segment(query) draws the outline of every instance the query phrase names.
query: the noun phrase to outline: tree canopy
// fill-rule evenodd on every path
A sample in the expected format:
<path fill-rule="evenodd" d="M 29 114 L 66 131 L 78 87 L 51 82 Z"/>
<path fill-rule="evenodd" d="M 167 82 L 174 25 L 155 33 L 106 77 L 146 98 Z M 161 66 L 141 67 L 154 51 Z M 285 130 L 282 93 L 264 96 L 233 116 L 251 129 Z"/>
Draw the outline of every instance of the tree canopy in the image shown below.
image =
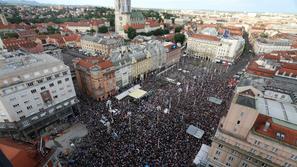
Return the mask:
<path fill-rule="evenodd" d="M 126 33 L 128 34 L 128 38 L 130 39 L 134 39 L 132 38 L 136 37 L 137 34 L 136 29 L 135 29 L 131 27 L 129 27 Z"/>
<path fill-rule="evenodd" d="M 101 33 L 107 33 L 108 31 L 108 27 L 104 26 L 102 26 L 98 28 L 98 32 Z"/>
<path fill-rule="evenodd" d="M 176 34 L 175 34 L 174 38 L 173 38 L 176 43 L 180 43 L 183 44 L 186 39 L 185 35 L 183 34 L 178 33 Z"/>

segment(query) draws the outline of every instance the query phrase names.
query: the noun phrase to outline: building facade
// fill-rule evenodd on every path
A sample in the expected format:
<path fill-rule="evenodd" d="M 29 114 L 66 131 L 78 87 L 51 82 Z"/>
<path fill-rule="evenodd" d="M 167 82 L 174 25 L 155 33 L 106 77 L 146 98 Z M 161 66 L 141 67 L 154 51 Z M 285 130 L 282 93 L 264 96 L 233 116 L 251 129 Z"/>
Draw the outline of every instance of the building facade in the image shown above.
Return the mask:
<path fill-rule="evenodd" d="M 283 39 L 272 40 L 266 39 L 256 39 L 253 45 L 254 49 L 254 51 L 256 54 L 260 54 L 269 53 L 275 51 L 288 51 L 292 49 L 292 44 L 289 40 Z"/>
<path fill-rule="evenodd" d="M 117 38 L 101 36 L 100 35 L 92 36 L 86 35 L 81 38 L 81 46 L 83 50 L 93 52 L 98 52 L 103 55 L 106 56 L 108 56 L 111 52 L 111 50 L 119 47 L 123 45 L 124 44 L 124 40 L 121 38 Z"/>
<path fill-rule="evenodd" d="M 252 88 L 248 89 L 237 89 L 236 93 L 231 104 L 229 111 L 226 116 L 222 117 L 212 143 L 208 154 L 209 166 L 221 166 L 226 167 L 230 166 L 239 167 L 237 166 L 246 167 L 279 167 L 277 166 L 290 167 L 297 166 L 297 124 L 296 120 L 297 114 L 295 105 L 283 102 L 280 102 L 263 97 L 256 89 Z"/>
<path fill-rule="evenodd" d="M 73 114 L 73 110 L 77 102 L 78 102 L 71 77 L 69 67 L 59 60 L 46 54 L 28 54 L 20 52 L 9 52 L 2 55 L 0 62 L 0 114 L 1 112 L 0 122 L 1 126 L 0 131 L 2 135 L 9 133 L 14 133 L 21 132 L 24 137 L 38 136 L 39 130 L 54 122 Z"/>
<path fill-rule="evenodd" d="M 200 34 L 195 34 L 188 38 L 187 45 L 187 47 L 188 51 L 196 57 L 203 58 L 207 60 L 226 63 L 231 64 L 233 64 L 243 52 L 245 43 L 245 41 L 242 37 L 238 36 L 234 37 L 219 37 L 210 35 Z"/>
<path fill-rule="evenodd" d="M 116 91 L 116 86 L 115 69 L 111 61 L 107 60 L 102 59 L 104 58 L 98 57 L 88 57 L 90 58 L 82 59 L 78 59 L 74 60 L 74 66 L 77 80 L 80 90 L 88 96 L 89 96 L 99 101 L 115 95 Z"/>
<path fill-rule="evenodd" d="M 132 83 L 132 60 L 130 56 L 128 55 L 126 51 L 127 51 L 125 47 L 124 47 L 113 51 L 111 56 L 109 58 L 112 62 L 115 68 L 115 74 L 117 90 L 128 85 Z"/>

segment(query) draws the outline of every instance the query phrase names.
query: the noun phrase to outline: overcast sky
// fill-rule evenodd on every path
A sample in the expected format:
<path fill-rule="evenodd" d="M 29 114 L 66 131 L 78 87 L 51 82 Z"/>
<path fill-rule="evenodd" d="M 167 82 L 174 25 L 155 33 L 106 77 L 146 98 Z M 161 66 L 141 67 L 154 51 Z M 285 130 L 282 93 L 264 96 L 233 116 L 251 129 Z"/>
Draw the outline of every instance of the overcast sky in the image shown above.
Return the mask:
<path fill-rule="evenodd" d="M 233 11 L 237 11 L 260 12 L 284 12 L 297 13 L 297 0 L 132 0 L 132 7 L 153 8 L 179 9 L 205 9 L 214 10 Z M 115 0 L 35 0 L 43 3 L 50 3 L 70 5 L 83 5 L 106 6 L 113 6 Z"/>

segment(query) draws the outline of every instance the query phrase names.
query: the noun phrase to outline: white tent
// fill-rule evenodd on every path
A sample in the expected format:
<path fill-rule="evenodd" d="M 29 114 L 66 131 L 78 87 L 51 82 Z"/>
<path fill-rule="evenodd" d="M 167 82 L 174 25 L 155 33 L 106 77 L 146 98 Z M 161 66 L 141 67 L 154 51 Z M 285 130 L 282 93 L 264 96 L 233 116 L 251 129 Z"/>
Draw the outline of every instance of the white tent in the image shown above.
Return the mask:
<path fill-rule="evenodd" d="M 199 165 L 197 164 L 202 164 L 202 165 L 207 163 L 207 159 L 209 150 L 210 150 L 210 146 L 203 144 L 202 145 L 200 149 L 193 162 L 194 164 Z"/>
<path fill-rule="evenodd" d="M 136 90 L 141 88 L 142 87 L 138 84 L 139 85 L 136 85 L 127 90 L 116 96 L 116 98 L 117 100 L 121 100 L 128 96 L 128 95 Z"/>

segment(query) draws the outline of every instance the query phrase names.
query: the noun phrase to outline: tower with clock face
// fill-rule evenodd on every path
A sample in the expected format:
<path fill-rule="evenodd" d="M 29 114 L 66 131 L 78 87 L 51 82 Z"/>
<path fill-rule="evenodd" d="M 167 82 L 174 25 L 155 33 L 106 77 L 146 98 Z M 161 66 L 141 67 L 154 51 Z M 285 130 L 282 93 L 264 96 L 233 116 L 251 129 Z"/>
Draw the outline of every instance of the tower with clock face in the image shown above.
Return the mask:
<path fill-rule="evenodd" d="M 132 11 L 131 6 L 131 0 L 115 0 L 115 29 L 116 33 L 120 34 L 124 34 L 124 26 L 130 23 L 130 16 Z"/>

